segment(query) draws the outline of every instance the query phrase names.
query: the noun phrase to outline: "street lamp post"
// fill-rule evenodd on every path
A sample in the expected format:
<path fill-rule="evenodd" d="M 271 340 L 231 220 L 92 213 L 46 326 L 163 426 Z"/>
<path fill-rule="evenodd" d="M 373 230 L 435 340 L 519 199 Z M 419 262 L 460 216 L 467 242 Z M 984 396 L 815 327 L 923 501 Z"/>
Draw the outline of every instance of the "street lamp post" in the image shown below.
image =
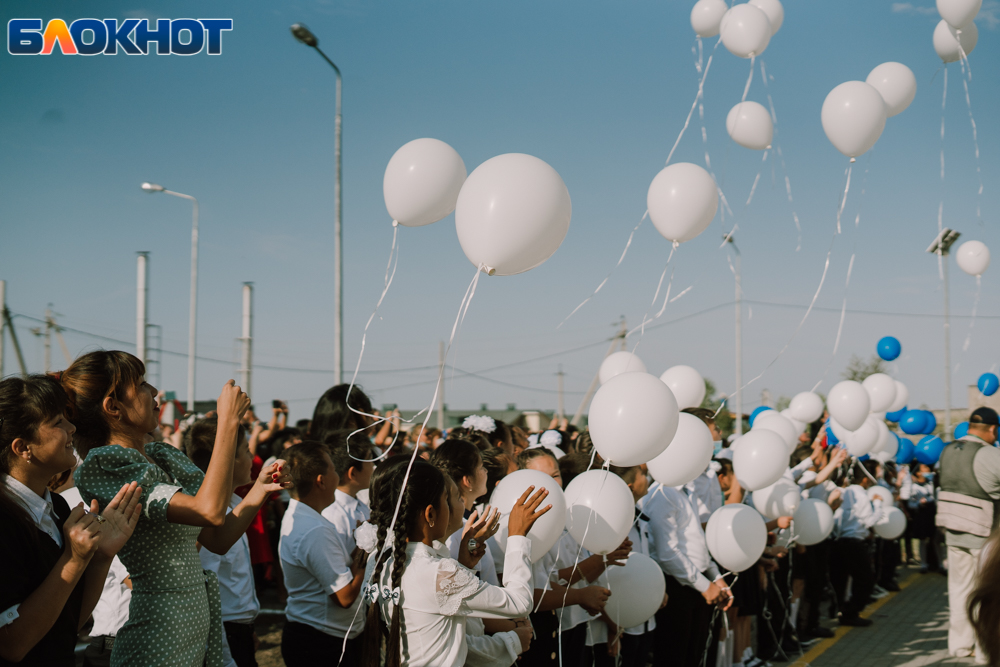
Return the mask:
<path fill-rule="evenodd" d="M 195 407 L 195 374 L 196 340 L 197 291 L 198 247 L 198 217 L 199 209 L 197 199 L 192 196 L 168 190 L 159 185 L 145 182 L 141 186 L 143 190 L 150 193 L 160 192 L 192 201 L 193 207 L 190 300 L 189 327 L 188 372 L 187 401 L 187 411 L 193 414 Z"/>
<path fill-rule="evenodd" d="M 944 227 L 939 233 L 926 251 L 929 253 L 938 255 L 942 265 L 943 290 L 944 294 L 944 352 L 945 378 L 945 412 L 944 435 L 948 438 L 951 434 L 951 379 L 950 356 L 950 325 L 949 302 L 949 283 L 948 258 L 950 247 L 960 238 L 960 233 Z"/>
<path fill-rule="evenodd" d="M 741 317 L 742 305 L 741 272 L 741 255 L 731 233 L 724 237 L 726 243 L 730 244 L 735 254 L 735 266 L 734 270 L 735 282 L 735 356 L 736 360 L 735 367 L 736 381 L 735 404 L 736 417 L 734 427 L 734 434 L 738 436 L 743 434 L 742 423 L 743 410 L 742 401 L 742 325 Z"/>
<path fill-rule="evenodd" d="M 315 49 L 333 69 L 336 75 L 335 132 L 335 173 L 334 202 L 335 211 L 334 234 L 334 300 L 335 319 L 334 328 L 334 372 L 337 384 L 343 383 L 343 306 L 342 229 L 342 199 L 341 195 L 342 181 L 341 159 L 342 107 L 342 77 L 339 67 L 318 47 L 318 40 L 304 24 L 292 24 L 290 29 L 294 37 L 300 42 Z"/>

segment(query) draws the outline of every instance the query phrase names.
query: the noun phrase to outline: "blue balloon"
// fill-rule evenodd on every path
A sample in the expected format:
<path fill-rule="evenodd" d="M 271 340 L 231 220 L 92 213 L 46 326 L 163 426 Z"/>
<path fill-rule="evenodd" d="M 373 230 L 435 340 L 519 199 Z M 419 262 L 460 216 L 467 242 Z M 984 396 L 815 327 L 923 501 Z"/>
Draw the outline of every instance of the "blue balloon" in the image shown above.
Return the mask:
<path fill-rule="evenodd" d="M 755 409 L 754 409 L 749 418 L 749 424 L 752 428 L 754 422 L 756 418 L 760 413 L 768 410 L 772 410 L 772 408 L 765 406 L 761 406 Z"/>
<path fill-rule="evenodd" d="M 930 466 L 934 466 L 938 461 L 945 446 L 944 442 L 938 436 L 927 435 L 918 442 L 914 452 L 917 461 Z"/>
<path fill-rule="evenodd" d="M 955 426 L 954 433 L 954 437 L 956 440 L 964 437 L 967 435 L 969 427 L 969 422 L 962 422 Z"/>
<path fill-rule="evenodd" d="M 932 412 L 927 410 L 923 410 L 924 418 L 925 419 L 924 426 L 922 433 L 927 434 L 931 434 L 936 428 L 937 424 L 935 416 Z"/>
<path fill-rule="evenodd" d="M 835 446 L 839 444 L 839 439 L 835 435 L 828 421 L 826 425 L 826 429 L 827 439 L 828 446 Z"/>
<path fill-rule="evenodd" d="M 986 396 L 992 396 L 1000 387 L 1000 379 L 994 373 L 985 373 L 978 378 L 978 387 L 981 393 Z"/>
<path fill-rule="evenodd" d="M 899 421 L 899 425 L 902 431 L 909 435 L 916 435 L 924 432 L 925 418 L 923 411 L 917 410 L 907 410 Z"/>
<path fill-rule="evenodd" d="M 914 459 L 914 444 L 908 439 L 902 438 L 895 433 L 899 443 L 896 458 L 896 462 L 899 464 L 908 464 Z"/>
<path fill-rule="evenodd" d="M 877 346 L 877 351 L 880 358 L 886 361 L 892 361 L 898 358 L 901 352 L 901 344 L 895 337 L 887 336 L 879 340 Z"/>
<path fill-rule="evenodd" d="M 903 407 L 903 408 L 897 411 L 887 413 L 885 419 L 891 422 L 899 422 L 902 417 L 908 409 L 907 407 Z"/>
<path fill-rule="evenodd" d="M 863 462 L 867 461 L 871 458 L 869 454 L 866 454 L 858 458 L 858 461 Z"/>

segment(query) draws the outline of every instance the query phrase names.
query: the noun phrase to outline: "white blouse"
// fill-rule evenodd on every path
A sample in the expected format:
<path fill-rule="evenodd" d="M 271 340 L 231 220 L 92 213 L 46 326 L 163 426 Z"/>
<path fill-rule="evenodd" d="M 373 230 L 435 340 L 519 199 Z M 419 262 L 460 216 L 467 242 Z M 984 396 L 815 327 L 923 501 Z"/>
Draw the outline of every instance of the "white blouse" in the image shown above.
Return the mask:
<path fill-rule="evenodd" d="M 505 581 L 503 587 L 491 585 L 477 578 L 475 573 L 451 558 L 445 557 L 440 550 L 418 542 L 407 544 L 405 568 L 398 591 L 391 591 L 393 557 L 389 557 L 383 567 L 378 582 L 380 611 L 385 623 L 389 623 L 396 604 L 401 608 L 401 649 L 402 665 L 410 667 L 461 667 L 466 664 L 470 649 L 466 637 L 466 616 L 509 619 L 527 616 L 533 605 L 533 591 L 531 580 L 530 541 L 524 536 L 509 536 L 505 556 Z M 373 569 L 375 561 L 372 557 L 368 566 Z"/>

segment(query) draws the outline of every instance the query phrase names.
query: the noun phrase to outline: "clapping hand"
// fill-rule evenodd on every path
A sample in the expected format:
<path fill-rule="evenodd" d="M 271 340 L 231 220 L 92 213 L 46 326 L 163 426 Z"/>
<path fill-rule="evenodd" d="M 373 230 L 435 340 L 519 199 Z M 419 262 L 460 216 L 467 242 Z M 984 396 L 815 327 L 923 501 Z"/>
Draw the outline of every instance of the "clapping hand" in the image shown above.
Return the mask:
<path fill-rule="evenodd" d="M 104 509 L 103 514 L 98 514 L 98 504 L 96 500 L 92 501 L 90 510 L 97 520 L 101 530 L 98 550 L 104 557 L 111 558 L 116 555 L 132 535 L 141 515 L 142 506 L 139 501 L 142 496 L 142 488 L 134 481 L 129 484 L 124 485 Z"/>

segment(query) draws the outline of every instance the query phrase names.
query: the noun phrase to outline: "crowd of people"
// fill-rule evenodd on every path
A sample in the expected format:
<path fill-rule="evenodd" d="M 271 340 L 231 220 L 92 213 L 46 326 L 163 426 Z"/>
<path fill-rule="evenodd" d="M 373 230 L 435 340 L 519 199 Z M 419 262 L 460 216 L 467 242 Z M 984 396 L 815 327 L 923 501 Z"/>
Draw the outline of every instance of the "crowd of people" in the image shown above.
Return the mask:
<path fill-rule="evenodd" d="M 906 563 L 949 576 L 950 651 L 1000 665 L 1000 511 L 1000 451 L 995 446 L 1000 418 L 987 407 L 973 412 L 968 436 L 947 446 L 938 466 L 857 460 L 828 442 L 823 418 L 806 428 L 785 473 L 803 494 L 834 509 L 835 527 L 826 540 L 807 546 L 797 544 L 791 516 L 767 520 L 768 543 L 758 562 L 740 573 L 725 572 L 713 561 L 704 532 L 710 515 L 728 503 L 755 506 L 734 472 L 732 450 L 707 409 L 687 408 L 712 431 L 715 455 L 700 477 L 679 488 L 652 481 L 644 465 L 621 467 L 603 462 L 588 434 L 557 420 L 539 434 L 481 415 L 445 432 L 403 423 L 397 411 L 380 417 L 361 388 L 338 385 L 324 393 L 310 418 L 289 426 L 287 405 L 275 400 L 268 423 L 257 420 L 247 395 L 231 381 L 223 387 L 215 411 L 174 424 L 161 424 L 157 394 L 138 359 L 124 352 L 95 351 L 81 356 L 62 373 L 0 380 L 0 562 L 7 574 L 0 590 L 0 665 L 73 665 L 79 633 L 89 633 L 84 665 L 194 665 L 254 667 L 257 642 L 254 627 L 264 592 L 284 602 L 281 656 L 288 667 L 347 665 L 507 667 L 511 665 L 751 667 L 791 659 L 832 632 L 826 619 L 857 628 L 873 624 L 863 611 L 872 600 L 899 589 L 896 568 Z M 517 470 L 536 470 L 564 488 L 575 476 L 603 467 L 627 483 L 635 502 L 635 520 L 623 544 L 608 554 L 590 554 L 565 530 L 549 551 L 534 559 L 528 532 L 553 507 L 547 490 L 529 486 L 503 517 L 489 500 L 500 480 Z M 624 565 L 631 551 L 647 555 L 661 567 L 666 592 L 656 614 L 636 627 L 619 628 L 605 611 L 612 596 L 605 570 Z M 908 515 L 907 533 L 898 540 L 880 540 L 872 530 L 891 504 Z"/>

